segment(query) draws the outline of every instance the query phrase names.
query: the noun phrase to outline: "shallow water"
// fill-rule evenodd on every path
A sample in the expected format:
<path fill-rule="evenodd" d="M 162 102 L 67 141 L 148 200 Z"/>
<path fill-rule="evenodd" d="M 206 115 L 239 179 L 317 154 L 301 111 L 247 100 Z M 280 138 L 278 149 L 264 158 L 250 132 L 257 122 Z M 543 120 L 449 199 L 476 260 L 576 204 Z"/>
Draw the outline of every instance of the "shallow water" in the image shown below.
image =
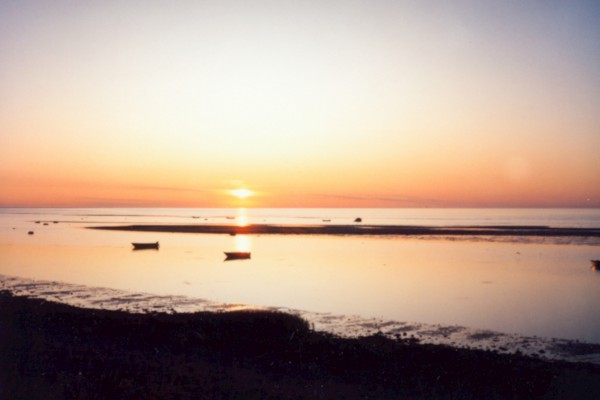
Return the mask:
<path fill-rule="evenodd" d="M 105 231 L 89 230 L 85 226 L 118 223 L 316 223 L 352 223 L 354 216 L 361 216 L 366 223 L 399 224 L 399 216 L 408 210 L 191 210 L 91 210 L 87 209 L 33 210 L 4 210 L 0 215 L 0 274 L 166 295 L 183 295 L 221 302 L 286 307 L 303 310 L 433 324 L 456 325 L 520 334 L 576 339 L 600 343 L 600 273 L 591 270 L 588 260 L 600 258 L 600 246 L 587 244 L 567 245 L 519 242 L 518 238 L 505 242 L 401 237 L 313 236 L 239 236 Z M 447 211 L 447 225 L 513 225 L 519 220 L 524 225 L 598 227 L 588 221 L 596 221 L 597 210 L 561 210 L 558 216 L 544 210 L 517 210 L 511 214 L 508 210 L 484 211 L 478 220 L 474 211 Z M 406 225 L 426 225 L 423 220 L 440 222 L 444 210 L 431 210 L 423 214 L 417 213 Z M 224 250 L 251 250 L 252 260 L 224 262 Z M 160 250 L 131 251 L 132 241 L 160 242 Z"/>

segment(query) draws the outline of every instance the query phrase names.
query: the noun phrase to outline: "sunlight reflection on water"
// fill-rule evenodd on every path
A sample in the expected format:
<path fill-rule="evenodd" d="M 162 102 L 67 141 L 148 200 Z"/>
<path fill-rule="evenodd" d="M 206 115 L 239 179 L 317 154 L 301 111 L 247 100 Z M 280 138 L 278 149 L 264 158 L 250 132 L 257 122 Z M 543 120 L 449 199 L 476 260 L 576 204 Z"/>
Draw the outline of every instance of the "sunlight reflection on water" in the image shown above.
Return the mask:
<path fill-rule="evenodd" d="M 484 242 L 388 237 L 327 236 L 215 235 L 104 231 L 82 229 L 82 224 L 60 221 L 46 225 L 34 223 L 37 217 L 5 216 L 0 227 L 0 274 L 168 295 L 183 295 L 223 302 L 285 307 L 338 314 L 352 314 L 396 320 L 466 326 L 533 335 L 562 337 L 600 342 L 600 274 L 589 269 L 589 259 L 600 258 L 599 246 Z M 223 251 L 252 251 L 252 259 L 233 263 L 223 263 Z M 135 242 L 160 242 L 160 251 L 131 251 L 131 244 Z M 34 235 L 25 234 L 30 229 L 36 230 Z"/>

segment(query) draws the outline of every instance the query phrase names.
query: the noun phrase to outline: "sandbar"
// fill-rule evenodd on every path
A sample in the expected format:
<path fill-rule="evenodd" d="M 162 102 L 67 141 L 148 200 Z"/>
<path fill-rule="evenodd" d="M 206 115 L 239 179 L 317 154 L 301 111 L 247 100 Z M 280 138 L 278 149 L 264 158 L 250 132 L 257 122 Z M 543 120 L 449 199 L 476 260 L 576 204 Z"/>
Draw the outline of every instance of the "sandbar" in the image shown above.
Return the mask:
<path fill-rule="evenodd" d="M 446 236 L 518 236 L 563 237 L 600 237 L 600 228 L 569 228 L 538 226 L 418 226 L 392 225 L 289 225 L 255 224 L 242 226 L 232 225 L 190 224 L 183 225 L 161 224 L 141 224 L 131 225 L 90 226 L 89 229 L 129 231 L 210 234 L 257 234 L 264 235 L 268 234 L 285 235 L 378 235 L 421 236 L 433 235 Z"/>

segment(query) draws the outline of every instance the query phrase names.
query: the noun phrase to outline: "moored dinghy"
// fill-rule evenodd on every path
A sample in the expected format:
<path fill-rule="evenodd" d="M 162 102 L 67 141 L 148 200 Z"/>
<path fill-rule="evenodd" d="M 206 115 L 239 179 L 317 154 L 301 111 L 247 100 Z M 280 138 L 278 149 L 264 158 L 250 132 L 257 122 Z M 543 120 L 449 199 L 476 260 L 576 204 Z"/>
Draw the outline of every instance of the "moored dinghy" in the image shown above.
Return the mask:
<path fill-rule="evenodd" d="M 238 251 L 236 252 L 224 252 L 226 256 L 225 262 L 226 261 L 231 260 L 250 259 L 251 257 L 251 253 L 249 252 L 242 252 Z"/>
<path fill-rule="evenodd" d="M 154 249 L 159 250 L 159 241 L 152 243 L 132 243 L 133 247 L 133 250 Z"/>

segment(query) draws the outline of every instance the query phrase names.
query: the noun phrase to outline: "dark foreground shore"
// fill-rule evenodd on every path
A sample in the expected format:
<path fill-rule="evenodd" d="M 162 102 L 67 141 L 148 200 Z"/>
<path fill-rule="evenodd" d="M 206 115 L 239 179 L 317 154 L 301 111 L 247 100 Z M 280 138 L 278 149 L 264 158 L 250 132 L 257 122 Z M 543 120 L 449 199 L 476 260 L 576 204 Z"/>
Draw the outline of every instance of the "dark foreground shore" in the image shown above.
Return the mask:
<path fill-rule="evenodd" d="M 152 232 L 192 233 L 231 234 L 325 235 L 391 235 L 406 236 L 411 235 L 430 236 L 528 236 L 551 237 L 600 237 L 600 229 L 594 228 L 557 228 L 541 226 L 466 226 L 444 227 L 410 226 L 362 225 L 323 225 L 305 226 L 256 224 L 243 226 L 227 225 L 152 225 L 130 225 L 96 226 L 88 227 L 91 229 Z"/>
<path fill-rule="evenodd" d="M 354 339 L 344 339 L 311 330 L 307 322 L 295 316 L 275 312 L 257 311 L 181 314 L 132 314 L 116 311 L 84 309 L 47 301 L 14 296 L 7 292 L 0 292 L 0 399 L 264 399 L 273 398 L 296 399 L 362 398 L 381 399 L 535 399 L 597 399 L 600 392 L 600 366 L 546 361 L 515 355 L 501 355 L 490 352 L 421 344 L 408 340 L 391 340 L 378 335 Z"/>

